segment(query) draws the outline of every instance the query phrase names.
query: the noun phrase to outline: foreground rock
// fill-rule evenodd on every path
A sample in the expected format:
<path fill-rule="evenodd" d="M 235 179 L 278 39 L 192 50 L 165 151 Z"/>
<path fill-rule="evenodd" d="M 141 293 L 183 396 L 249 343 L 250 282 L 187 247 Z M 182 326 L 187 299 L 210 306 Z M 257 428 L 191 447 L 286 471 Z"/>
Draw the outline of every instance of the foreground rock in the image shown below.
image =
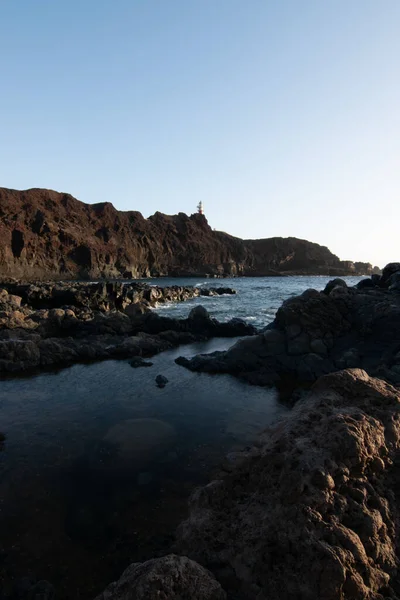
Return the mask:
<path fill-rule="evenodd" d="M 321 378 L 315 385 L 309 398 L 298 404 L 284 421 L 263 433 L 257 445 L 242 454 L 235 465 L 192 495 L 189 518 L 180 526 L 178 550 L 213 570 L 226 591 L 243 600 L 380 600 L 399 597 L 400 591 L 397 575 L 399 564 L 398 554 L 400 412 L 400 394 L 395 388 L 358 370 L 347 370 Z"/>
<path fill-rule="evenodd" d="M 175 362 L 195 371 L 231 373 L 257 385 L 268 385 L 290 380 L 312 382 L 322 375 L 348 367 L 361 367 L 371 375 L 383 377 L 393 384 L 400 384 L 400 295 L 392 283 L 394 276 L 400 275 L 400 271 L 393 271 L 393 266 L 380 278 L 366 280 L 373 282 L 368 287 L 350 288 L 341 279 L 330 282 L 323 293 L 310 289 L 299 296 L 285 301 L 278 311 L 274 322 L 262 333 L 250 339 L 240 341 L 227 351 L 197 356 L 190 360 L 181 357 Z M 386 273 L 391 273 L 386 280 Z"/>
<path fill-rule="evenodd" d="M 226 596 L 220 585 L 207 570 L 188 558 L 171 554 L 161 558 L 150 560 L 144 563 L 134 563 L 126 569 L 119 580 L 109 585 L 103 593 L 98 596 L 95 600 L 220 600 L 225 600 Z"/>

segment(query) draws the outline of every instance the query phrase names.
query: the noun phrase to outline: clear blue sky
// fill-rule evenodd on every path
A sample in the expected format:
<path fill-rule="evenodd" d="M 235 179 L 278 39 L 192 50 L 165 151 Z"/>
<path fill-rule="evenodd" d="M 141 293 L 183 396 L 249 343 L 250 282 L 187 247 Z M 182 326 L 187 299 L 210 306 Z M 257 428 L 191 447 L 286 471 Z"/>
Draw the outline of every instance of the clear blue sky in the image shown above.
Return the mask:
<path fill-rule="evenodd" d="M 244 238 L 295 236 L 323 243 L 343 259 L 368 260 L 381 266 L 390 260 L 400 260 L 400 0 L 0 0 L 0 186 L 16 188 L 43 187 L 68 192 L 86 202 L 110 201 L 120 210 L 140 210 L 146 217 L 158 210 L 168 213 L 193 212 L 201 199 L 211 226 Z"/>

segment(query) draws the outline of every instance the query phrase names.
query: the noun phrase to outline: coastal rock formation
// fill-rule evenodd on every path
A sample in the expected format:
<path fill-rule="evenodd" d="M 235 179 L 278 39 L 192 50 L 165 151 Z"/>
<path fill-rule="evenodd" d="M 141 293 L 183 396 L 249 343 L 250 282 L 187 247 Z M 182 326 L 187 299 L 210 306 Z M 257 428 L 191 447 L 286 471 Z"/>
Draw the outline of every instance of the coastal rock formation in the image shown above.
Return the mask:
<path fill-rule="evenodd" d="M 323 292 L 310 289 L 299 296 L 289 299 L 282 304 L 273 323 L 262 333 L 250 339 L 240 341 L 226 351 L 197 356 L 191 359 L 180 357 L 175 362 L 195 371 L 230 373 L 257 385 L 267 385 L 292 379 L 297 382 L 312 382 L 322 375 L 348 367 L 361 367 L 371 375 L 383 377 L 393 384 L 400 384 L 400 296 L 397 290 L 396 278 L 400 273 L 395 267 L 390 267 L 381 278 L 377 277 L 361 281 L 359 287 L 349 288 L 344 281 L 336 279 L 328 284 Z"/>
<path fill-rule="evenodd" d="M 242 240 L 221 232 L 213 231 L 204 216 L 199 214 L 188 216 L 182 212 L 172 217 L 158 212 L 146 220 L 138 211 L 118 212 L 110 202 L 89 205 L 77 200 L 70 195 L 43 189 L 20 191 L 0 188 L 0 277 L 23 278 L 27 280 L 97 278 L 135 278 L 153 276 L 185 276 L 190 275 L 207 276 L 270 275 L 283 273 L 318 274 L 371 274 L 374 268 L 368 263 L 355 263 L 341 261 L 326 248 L 310 242 L 293 238 L 274 238 L 263 240 Z"/>
<path fill-rule="evenodd" d="M 9 285 L 7 289 L 0 289 L 0 373 L 15 373 L 23 370 L 111 358 L 127 358 L 149 356 L 181 344 L 207 339 L 211 337 L 236 337 L 256 334 L 256 328 L 237 318 L 222 324 L 210 317 L 205 309 L 199 311 L 199 307 L 185 319 L 174 319 L 160 316 L 148 309 L 157 303 L 172 300 L 181 300 L 202 295 L 215 295 L 235 292 L 227 288 L 188 288 L 177 286 L 166 288 L 151 287 L 141 284 L 61 284 Z M 20 292 L 20 296 L 10 292 Z"/>
<path fill-rule="evenodd" d="M 134 282 L 129 283 L 115 282 L 88 283 L 78 282 L 52 282 L 20 283 L 3 283 L 3 293 L 13 297 L 12 301 L 38 309 L 52 309 L 70 306 L 106 312 L 115 309 L 133 313 L 129 309 L 135 308 L 134 313 L 142 313 L 158 304 L 169 302 L 179 302 L 201 296 L 205 297 L 237 294 L 232 288 L 222 287 L 171 286 L 161 287 L 148 285 L 144 283 Z"/>
<path fill-rule="evenodd" d="M 228 595 L 241 600 L 380 600 L 399 597 L 398 568 L 398 532 L 399 506 L 400 392 L 381 380 L 371 378 L 362 370 L 343 371 L 323 377 L 315 384 L 309 397 L 298 404 L 284 420 L 263 433 L 255 446 L 244 451 L 237 461 L 206 486 L 195 491 L 191 499 L 189 517 L 180 527 L 178 550 L 213 571 Z"/>
<path fill-rule="evenodd" d="M 144 563 L 134 563 L 126 569 L 119 580 L 109 585 L 105 591 L 96 598 L 96 600 L 215 600 L 225 600 L 226 596 L 220 585 L 213 577 L 211 573 L 193 561 L 187 558 L 171 554 L 161 558 L 150 560 Z"/>

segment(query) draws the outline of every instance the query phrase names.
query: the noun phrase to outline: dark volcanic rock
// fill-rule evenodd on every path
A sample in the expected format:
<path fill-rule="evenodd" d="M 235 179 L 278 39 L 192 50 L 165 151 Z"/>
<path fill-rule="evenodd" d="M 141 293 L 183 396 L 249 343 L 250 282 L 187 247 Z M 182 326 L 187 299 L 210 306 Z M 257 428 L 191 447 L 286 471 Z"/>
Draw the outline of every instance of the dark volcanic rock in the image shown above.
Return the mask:
<path fill-rule="evenodd" d="M 325 376 L 317 382 L 310 397 L 297 405 L 287 418 L 262 434 L 256 446 L 247 449 L 228 470 L 206 486 L 195 491 L 191 499 L 189 517 L 180 527 L 178 549 L 214 572 L 226 591 L 241 600 L 360 600 L 398 599 L 399 587 L 397 577 L 399 563 L 398 554 L 400 411 L 400 394 L 396 389 L 358 369 Z"/>
<path fill-rule="evenodd" d="M 173 216 L 156 213 L 147 220 L 137 211 L 119 212 L 109 203 L 85 204 L 66 194 L 43 189 L 19 191 L 0 188 L 0 277 L 35 279 L 132 278 L 167 275 L 172 276 L 276 275 L 280 273 L 297 273 L 341 275 L 346 274 L 368 274 L 374 272 L 371 264 L 339 261 L 327 248 L 297 238 L 272 238 L 264 240 L 243 240 L 211 229 L 203 215 L 196 214 L 189 216 L 183 213 Z"/>
<path fill-rule="evenodd" d="M 158 387 L 160 388 L 164 388 L 168 382 L 168 379 L 164 376 L 160 374 L 156 376 L 155 381 Z"/>
<path fill-rule="evenodd" d="M 0 293 L 0 303 L 5 302 L 13 304 L 14 308 L 18 308 L 22 303 L 36 309 L 49 309 L 70 307 L 91 309 L 106 312 L 113 309 L 122 310 L 131 316 L 141 314 L 159 303 L 184 301 L 194 297 L 202 296 L 216 296 L 228 294 L 236 294 L 235 290 L 228 288 L 204 288 L 185 286 L 179 286 L 159 287 L 137 282 L 126 283 L 116 282 L 87 283 L 79 282 L 38 282 L 29 284 L 13 283 L 3 283 L 4 288 Z M 137 310 L 131 312 L 132 304 Z M 5 301 L 4 296 L 8 296 Z"/>
<path fill-rule="evenodd" d="M 329 295 L 332 290 L 336 287 L 340 287 L 347 288 L 347 283 L 343 280 L 339 278 L 336 278 L 336 279 L 329 281 L 324 290 L 323 290 L 325 294 Z"/>
<path fill-rule="evenodd" d="M 136 357 L 135 357 L 128 363 L 134 368 L 145 367 L 149 367 L 153 366 L 153 363 L 149 361 L 146 361 L 142 358 L 138 356 Z"/>
<path fill-rule="evenodd" d="M 150 560 L 144 563 L 134 563 L 126 569 L 119 580 L 109 585 L 106 590 L 95 600 L 225 600 L 226 596 L 219 583 L 215 580 L 210 572 L 188 558 L 174 555 L 170 555 Z"/>
<path fill-rule="evenodd" d="M 400 263 L 398 262 L 393 262 L 395 263 L 390 263 L 386 265 L 382 272 L 381 280 L 381 284 L 385 284 L 394 273 L 399 272 L 400 272 Z"/>
<path fill-rule="evenodd" d="M 150 287 L 134 284 L 123 286 L 106 285 L 100 294 L 98 284 L 65 284 L 66 294 L 73 294 L 78 305 L 60 308 L 33 308 L 24 303 L 32 299 L 37 306 L 53 304 L 54 292 L 60 285 L 41 284 L 26 287 L 24 297 L 9 294 L 7 290 L 0 289 L 0 373 L 15 373 L 23 370 L 66 365 L 76 362 L 116 358 L 135 358 L 135 365 L 148 366 L 141 357 L 150 356 L 179 345 L 215 337 L 230 337 L 252 335 L 256 332 L 254 327 L 239 320 L 222 323 L 210 318 L 206 310 L 201 318 L 180 320 L 161 317 L 151 311 L 143 315 L 140 311 L 133 316 L 115 309 L 115 305 L 122 307 L 132 298 L 131 293 L 135 294 L 130 306 L 141 306 L 144 302 L 142 293 L 148 291 Z M 199 288 L 184 288 L 175 286 L 171 288 L 154 288 L 159 299 L 180 300 L 199 295 Z"/>
<path fill-rule="evenodd" d="M 191 359 L 179 358 L 175 362 L 195 371 L 230 373 L 257 385 L 268 385 L 289 379 L 312 382 L 322 375 L 348 367 L 361 367 L 371 375 L 383 377 L 393 384 L 400 384 L 400 296 L 397 290 L 397 272 L 393 272 L 387 280 L 388 290 L 377 287 L 357 289 L 340 284 L 335 280 L 322 292 L 309 290 L 284 302 L 278 311 L 274 322 L 261 334 L 238 342 L 226 351 L 196 356 Z"/>

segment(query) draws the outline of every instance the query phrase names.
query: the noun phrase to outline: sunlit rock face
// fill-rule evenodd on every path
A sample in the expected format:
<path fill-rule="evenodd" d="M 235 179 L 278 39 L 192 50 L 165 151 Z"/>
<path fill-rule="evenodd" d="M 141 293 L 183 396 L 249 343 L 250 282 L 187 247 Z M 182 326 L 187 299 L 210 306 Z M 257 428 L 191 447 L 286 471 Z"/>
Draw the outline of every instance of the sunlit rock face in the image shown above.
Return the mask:
<path fill-rule="evenodd" d="M 397 530 L 399 497 L 400 392 L 379 379 L 370 378 L 364 371 L 352 369 L 325 376 L 318 380 L 308 398 L 298 403 L 290 415 L 277 425 L 262 434 L 256 446 L 245 450 L 234 465 L 205 487 L 199 489 L 192 495 L 189 518 L 181 525 L 179 532 L 179 551 L 213 570 L 227 592 L 236 592 L 242 599 L 276 600 L 307 599 L 341 600 L 398 598 L 397 570 L 398 566 Z"/>
<path fill-rule="evenodd" d="M 372 266 L 367 263 L 342 262 L 325 247 L 307 241 L 294 238 L 273 238 L 262 240 L 243 240 L 212 229 L 203 214 L 169 216 L 158 212 L 146 219 L 137 211 L 118 212 L 110 202 L 89 205 L 75 199 L 71 195 L 43 189 L 19 191 L 0 188 L 0 276 L 26 279 L 111 278 L 135 278 L 167 275 L 171 276 L 204 275 L 212 276 L 263 275 L 284 273 L 331 274 L 366 274 L 372 272 Z"/>

